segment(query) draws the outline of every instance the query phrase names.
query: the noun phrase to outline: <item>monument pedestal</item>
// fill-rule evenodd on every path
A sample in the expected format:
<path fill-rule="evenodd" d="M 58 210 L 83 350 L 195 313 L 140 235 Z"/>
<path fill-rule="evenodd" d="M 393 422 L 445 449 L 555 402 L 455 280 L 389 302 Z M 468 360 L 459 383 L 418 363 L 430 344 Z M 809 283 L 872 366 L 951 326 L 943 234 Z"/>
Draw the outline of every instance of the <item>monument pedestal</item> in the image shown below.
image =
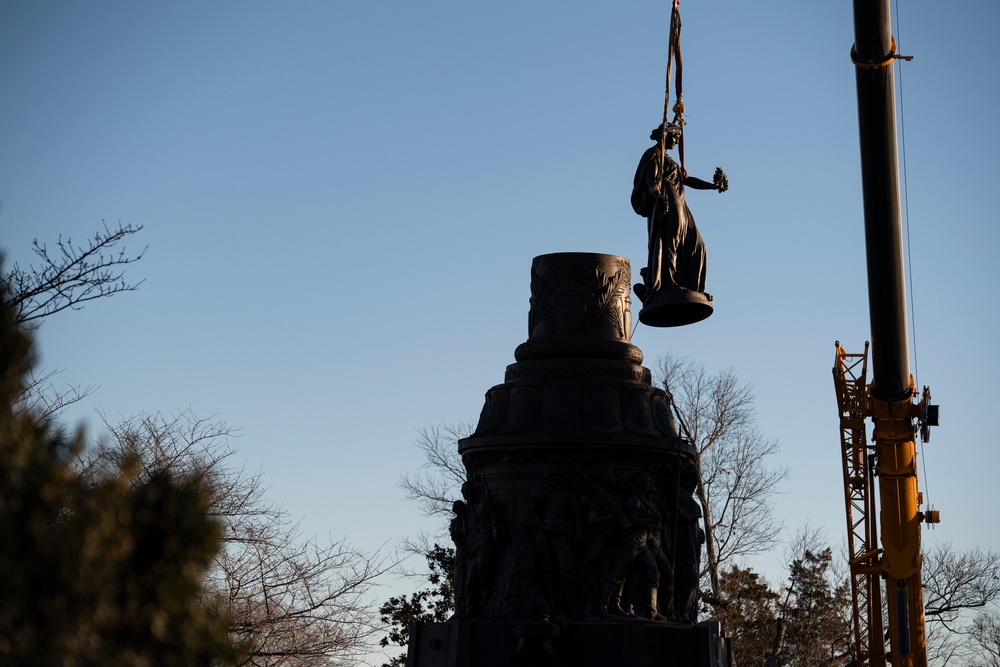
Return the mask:
<path fill-rule="evenodd" d="M 709 296 L 702 292 L 697 292 L 678 287 L 661 290 L 646 296 L 639 314 L 640 321 L 647 326 L 656 327 L 672 327 L 683 326 L 701 321 L 712 315 L 714 309 Z"/>
<path fill-rule="evenodd" d="M 476 431 L 458 445 L 468 475 L 450 527 L 457 557 L 453 580 L 456 596 L 456 616 L 447 623 L 416 624 L 411 630 L 407 667 L 636 667 L 669 666 L 730 667 L 728 643 L 715 624 L 697 624 L 697 591 L 703 535 L 699 505 L 692 497 L 697 481 L 694 446 L 678 436 L 665 392 L 653 386 L 639 349 L 631 344 L 630 266 L 622 257 L 584 253 L 561 253 L 536 257 L 532 265 L 528 340 L 515 349 L 516 363 L 507 366 L 504 382 L 488 390 Z"/>
<path fill-rule="evenodd" d="M 717 624 L 708 622 L 695 625 L 634 620 L 594 621 L 566 621 L 555 624 L 545 621 L 519 622 L 463 621 L 417 624 L 412 630 L 406 665 L 417 667 L 731 667 L 733 663 L 729 652 L 729 640 L 722 637 Z"/>

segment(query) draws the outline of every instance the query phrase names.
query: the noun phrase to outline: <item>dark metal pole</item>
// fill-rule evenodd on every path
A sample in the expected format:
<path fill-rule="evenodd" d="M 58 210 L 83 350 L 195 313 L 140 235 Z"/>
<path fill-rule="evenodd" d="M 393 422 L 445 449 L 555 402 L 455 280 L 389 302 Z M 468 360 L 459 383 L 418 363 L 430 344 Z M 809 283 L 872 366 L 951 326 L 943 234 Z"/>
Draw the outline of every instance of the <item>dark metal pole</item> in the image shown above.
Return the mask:
<path fill-rule="evenodd" d="M 887 401 L 897 401 L 911 398 L 909 369 L 902 234 L 897 157 L 893 63 L 895 50 L 891 34 L 889 0 L 854 0 L 855 43 L 851 58 L 855 61 L 859 123 L 873 369 L 873 397 Z"/>

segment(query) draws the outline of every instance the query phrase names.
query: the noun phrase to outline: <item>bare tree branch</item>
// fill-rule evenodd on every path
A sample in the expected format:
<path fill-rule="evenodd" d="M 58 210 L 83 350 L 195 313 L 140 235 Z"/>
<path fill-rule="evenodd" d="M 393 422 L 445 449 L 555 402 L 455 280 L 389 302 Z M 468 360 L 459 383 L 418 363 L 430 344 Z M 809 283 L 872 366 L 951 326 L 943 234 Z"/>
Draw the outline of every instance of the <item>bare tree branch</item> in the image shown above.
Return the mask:
<path fill-rule="evenodd" d="M 32 418 L 42 422 L 50 422 L 68 407 L 81 401 L 97 390 L 95 386 L 70 385 L 58 386 L 51 380 L 62 371 L 43 371 L 39 373 L 30 370 L 25 378 L 20 394 L 16 398 L 13 409 L 17 414 L 31 414 Z"/>
<path fill-rule="evenodd" d="M 957 551 L 948 543 L 936 545 L 925 553 L 923 559 L 923 585 L 926 613 L 929 663 L 934 665 L 965 664 L 977 667 L 1000 667 L 1000 589 L 1000 557 L 997 553 L 976 548 L 966 551 Z"/>
<path fill-rule="evenodd" d="M 80 309 L 84 303 L 123 292 L 136 290 L 143 281 L 131 283 L 124 279 L 124 266 L 142 259 L 146 248 L 136 254 L 127 254 L 125 247 L 115 248 L 125 238 L 142 230 L 142 225 L 119 224 L 117 228 L 110 228 L 105 224 L 86 245 L 75 245 L 71 238 L 59 236 L 54 250 L 35 239 L 31 248 L 41 263 L 37 268 L 33 265 L 24 268 L 15 263 L 12 269 L 0 276 L 8 288 L 7 302 L 14 312 L 16 324 L 26 328 L 37 327 L 42 319 L 66 309 Z"/>
<path fill-rule="evenodd" d="M 771 502 L 788 470 L 784 466 L 769 467 L 766 459 L 780 451 L 777 441 L 766 438 L 757 426 L 754 404 L 756 395 L 752 385 L 741 382 L 732 369 L 710 376 L 703 365 L 669 354 L 658 360 L 658 376 L 671 400 L 686 437 L 696 446 L 701 480 L 696 493 L 702 508 L 706 529 L 706 557 L 703 574 L 708 577 L 714 596 L 720 595 L 719 573 L 723 564 L 767 551 L 777 542 L 782 526 L 775 516 Z"/>
<path fill-rule="evenodd" d="M 972 609 L 980 609 L 1000 600 L 1000 556 L 992 551 L 983 552 L 978 548 L 963 552 L 956 552 L 949 543 L 936 545 L 925 554 L 923 579 L 926 611 L 927 617 L 938 617 L 943 623 L 953 622 L 961 611 Z"/>
<path fill-rule="evenodd" d="M 215 490 L 212 501 L 213 513 L 224 525 L 223 547 L 207 577 L 212 596 L 204 602 L 231 617 L 230 638 L 244 657 L 243 666 L 296 667 L 356 659 L 372 648 L 380 628 L 374 603 L 367 597 L 377 577 L 395 564 L 377 553 L 363 552 L 338 539 L 325 543 L 303 538 L 298 524 L 292 522 L 286 510 L 267 499 L 261 472 L 250 473 L 229 463 L 235 451 L 228 441 L 239 434 L 223 422 L 201 418 L 188 411 L 173 415 L 141 414 L 114 423 L 101 415 L 111 437 L 88 453 L 82 465 L 97 468 L 119 465 L 138 456 L 144 475 L 166 468 L 184 472 L 193 478 L 208 477 Z"/>
<path fill-rule="evenodd" d="M 35 239 L 32 244 L 34 253 L 41 261 L 40 266 L 22 267 L 15 263 L 10 271 L 0 273 L 0 280 L 7 288 L 0 297 L 14 312 L 16 324 L 23 328 L 37 328 L 43 318 L 66 309 L 81 309 L 86 302 L 126 291 L 135 291 L 142 282 L 130 283 L 125 281 L 123 267 L 142 258 L 146 249 L 136 254 L 126 254 L 125 248 L 115 249 L 126 237 L 141 231 L 142 226 L 118 224 L 117 229 L 111 229 L 105 224 L 85 246 L 74 245 L 71 239 L 59 237 L 56 249 L 50 253 L 48 247 Z M 51 380 L 59 371 L 30 373 L 14 405 L 15 411 L 26 412 L 43 421 L 51 421 L 69 406 L 82 400 L 97 389 L 93 386 L 69 385 L 58 387 Z"/>
<path fill-rule="evenodd" d="M 458 452 L 457 441 L 466 437 L 475 430 L 474 424 L 464 422 L 455 424 L 444 424 L 419 430 L 416 445 L 425 455 L 425 461 L 421 466 L 421 471 L 414 475 L 406 474 L 399 480 L 399 485 L 405 492 L 405 499 L 415 501 L 426 516 L 450 518 L 454 501 L 461 498 L 460 490 L 466 476 L 465 467 Z"/>
<path fill-rule="evenodd" d="M 991 614 L 980 614 L 976 619 L 973 625 L 971 634 L 980 651 L 980 655 L 973 661 L 973 667 L 1000 667 L 1000 616 L 995 612 Z"/>

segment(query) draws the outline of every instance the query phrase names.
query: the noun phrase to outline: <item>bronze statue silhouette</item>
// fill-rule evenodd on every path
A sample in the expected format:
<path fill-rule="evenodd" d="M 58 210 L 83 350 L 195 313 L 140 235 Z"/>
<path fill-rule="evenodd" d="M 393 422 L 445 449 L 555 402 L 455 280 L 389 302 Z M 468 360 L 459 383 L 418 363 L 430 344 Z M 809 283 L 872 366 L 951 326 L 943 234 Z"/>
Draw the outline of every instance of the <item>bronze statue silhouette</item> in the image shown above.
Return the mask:
<path fill-rule="evenodd" d="M 676 326 L 697 321 L 711 314 L 711 296 L 705 293 L 706 275 L 706 248 L 685 199 L 685 187 L 702 190 L 726 191 L 728 183 L 725 173 L 717 168 L 712 183 L 689 175 L 665 152 L 676 146 L 681 134 L 680 125 L 668 123 L 655 128 L 649 137 L 658 143 L 646 150 L 637 167 L 633 183 L 631 202 L 636 213 L 647 218 L 649 241 L 647 266 L 639 272 L 645 281 L 634 286 L 635 293 L 643 303 L 645 316 L 640 312 L 640 321 L 653 326 Z"/>

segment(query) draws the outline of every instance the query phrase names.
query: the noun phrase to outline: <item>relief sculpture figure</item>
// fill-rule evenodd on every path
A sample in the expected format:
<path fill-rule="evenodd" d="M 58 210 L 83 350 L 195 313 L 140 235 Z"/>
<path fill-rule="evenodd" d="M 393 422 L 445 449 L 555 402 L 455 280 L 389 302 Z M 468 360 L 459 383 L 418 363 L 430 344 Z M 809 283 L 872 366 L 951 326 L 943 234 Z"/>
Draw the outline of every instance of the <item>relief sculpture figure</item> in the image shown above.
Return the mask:
<path fill-rule="evenodd" d="M 698 468 L 692 463 L 687 463 L 682 467 L 680 480 L 681 486 L 678 512 L 679 516 L 676 547 L 676 561 L 674 569 L 674 591 L 673 610 L 676 620 L 697 623 L 697 600 L 701 550 L 706 538 L 705 533 L 701 526 L 702 512 L 698 503 L 693 496 L 698 484 Z"/>
<path fill-rule="evenodd" d="M 542 481 L 544 489 L 538 492 L 536 506 L 541 510 L 536 529 L 536 555 L 541 576 L 542 592 L 549 612 L 575 613 L 577 604 L 576 597 L 576 569 L 573 554 L 578 511 L 575 495 L 569 487 L 566 471 L 557 467 L 551 467 L 545 470 Z"/>
<path fill-rule="evenodd" d="M 455 614 L 459 619 L 467 616 L 467 592 L 469 564 L 468 541 L 467 543 L 469 517 L 467 513 L 467 504 L 463 501 L 453 501 L 453 510 L 454 517 L 450 523 L 449 529 L 450 535 L 455 546 L 455 569 L 453 575 L 455 598 Z"/>
<path fill-rule="evenodd" d="M 620 542 L 600 592 L 601 616 L 623 615 L 628 616 L 639 615 L 656 620 L 659 616 L 656 607 L 655 591 L 659 583 L 659 576 L 654 549 L 659 549 L 659 539 L 650 540 L 654 533 L 659 531 L 661 518 L 655 501 L 648 496 L 652 488 L 644 476 L 637 486 L 624 479 L 623 510 L 627 522 L 625 530 L 620 534 Z"/>
<path fill-rule="evenodd" d="M 467 482 L 461 487 L 467 508 L 461 514 L 469 519 L 464 526 L 467 556 L 465 560 L 465 573 L 464 602 L 467 614 L 472 617 L 480 616 L 491 595 L 495 577 L 494 564 L 499 535 L 493 502 L 489 496 L 483 493 L 473 483 Z"/>

